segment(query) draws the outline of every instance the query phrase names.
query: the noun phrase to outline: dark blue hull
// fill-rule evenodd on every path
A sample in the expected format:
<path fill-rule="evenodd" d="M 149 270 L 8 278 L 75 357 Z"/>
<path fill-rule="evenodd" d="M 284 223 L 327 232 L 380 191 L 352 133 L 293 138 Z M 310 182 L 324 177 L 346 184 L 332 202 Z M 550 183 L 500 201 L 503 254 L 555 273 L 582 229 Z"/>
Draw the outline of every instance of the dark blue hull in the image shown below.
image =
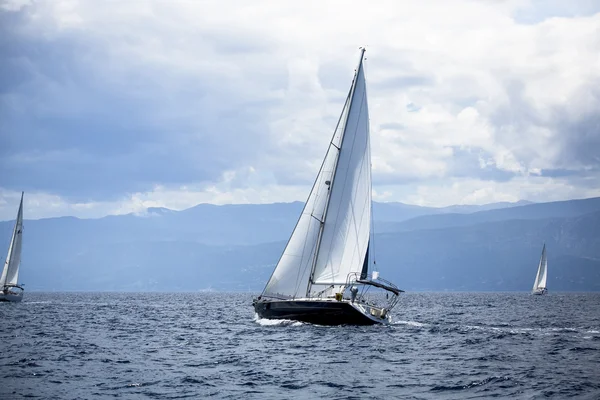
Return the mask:
<path fill-rule="evenodd" d="M 371 325 L 388 322 L 385 318 L 371 316 L 364 313 L 357 309 L 347 301 L 329 301 L 307 300 L 260 300 L 254 302 L 254 307 L 256 312 L 260 318 L 271 319 L 283 319 L 304 322 L 321 325 Z"/>

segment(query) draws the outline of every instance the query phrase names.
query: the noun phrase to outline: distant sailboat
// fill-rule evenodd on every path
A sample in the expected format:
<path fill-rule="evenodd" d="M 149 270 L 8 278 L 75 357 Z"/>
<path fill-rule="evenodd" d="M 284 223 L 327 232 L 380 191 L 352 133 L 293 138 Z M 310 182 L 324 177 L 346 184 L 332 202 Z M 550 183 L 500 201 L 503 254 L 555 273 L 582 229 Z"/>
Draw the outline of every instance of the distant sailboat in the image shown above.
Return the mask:
<path fill-rule="evenodd" d="M 547 293 L 546 283 L 547 279 L 547 266 L 546 247 L 544 243 L 542 254 L 540 260 L 536 277 L 534 283 L 532 291 L 532 295 L 543 295 Z"/>
<path fill-rule="evenodd" d="M 351 324 L 365 325 L 389 322 L 389 312 L 397 303 L 400 290 L 393 284 L 378 277 L 377 270 L 369 277 L 369 251 L 372 235 L 371 166 L 369 120 L 365 77 L 363 67 L 364 49 L 360 49 L 360 59 L 350 90 L 321 168 L 295 228 L 277 265 L 262 293 L 253 303 L 256 313 L 263 319 L 287 319 L 327 325 Z M 387 301 L 381 306 L 367 299 L 367 291 L 373 287 L 385 290 Z"/>
<path fill-rule="evenodd" d="M 0 280 L 0 301 L 19 302 L 22 300 L 24 291 L 23 286 L 18 284 L 19 266 L 20 268 L 22 242 L 23 220 L 23 192 L 22 195 L 15 225 L 9 247 L 7 256 Z"/>

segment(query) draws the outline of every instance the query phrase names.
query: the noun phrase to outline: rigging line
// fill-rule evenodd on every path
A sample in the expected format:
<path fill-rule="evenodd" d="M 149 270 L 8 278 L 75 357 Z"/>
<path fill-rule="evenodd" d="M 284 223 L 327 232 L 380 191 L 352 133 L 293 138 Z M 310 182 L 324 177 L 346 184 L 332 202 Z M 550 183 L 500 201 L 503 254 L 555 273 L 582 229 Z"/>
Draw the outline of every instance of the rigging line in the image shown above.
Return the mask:
<path fill-rule="evenodd" d="M 303 243 L 299 266 L 298 266 L 297 270 L 293 297 L 296 298 L 301 285 L 301 278 L 306 272 L 307 265 L 305 265 L 305 258 L 307 251 L 308 240 L 311 229 L 310 229 L 312 222 L 310 219 L 308 222 L 309 226 L 305 233 Z M 324 166 L 330 152 L 330 148 L 329 146 L 318 173 L 306 203 L 308 204 L 312 196 L 314 200 L 313 201 L 312 208 L 309 215 L 319 221 L 313 214 L 315 211 L 319 197 L 320 190 L 318 185 L 319 179 L 322 175 Z M 309 256 L 314 252 L 310 251 Z M 316 187 L 316 192 L 313 192 Z"/>
<path fill-rule="evenodd" d="M 297 296 L 302 282 L 301 277 L 305 275 L 306 271 L 307 265 L 305 265 L 305 258 L 307 251 L 308 240 L 311 229 L 310 229 L 312 222 L 311 220 L 308 221 L 309 227 L 305 233 L 300 261 L 297 271 L 294 289 L 294 298 Z M 319 189 L 316 185 L 322 172 L 323 165 L 317 175 L 315 183 L 315 187 L 317 187 L 317 192 L 310 194 L 307 203 L 310 199 L 310 196 L 313 195 L 314 200 L 311 211 L 309 215 L 313 218 L 320 222 L 320 220 L 313 215 L 316 207 L 319 196 Z M 329 148 L 324 158 L 323 166 L 329 153 Z M 309 257 L 313 253 L 312 249 L 309 253 Z"/>
<path fill-rule="evenodd" d="M 317 241 L 314 243 L 309 255 L 309 259 L 303 270 L 303 274 L 310 267 L 307 290 L 306 294 L 308 297 L 311 285 L 311 281 L 313 274 L 313 269 L 317 259 L 319 250 L 319 236 L 322 235 L 326 215 L 326 211 L 330 200 L 331 192 L 331 186 L 327 184 L 327 189 L 325 192 L 325 204 L 323 210 L 323 219 L 318 219 L 311 214 L 319 223 Z M 319 172 L 320 180 L 317 176 L 317 182 L 322 182 L 323 180 L 332 182 L 335 174 L 335 169 L 323 171 L 323 166 Z M 346 108 L 349 104 L 350 92 L 346 101 L 346 103 L 338 121 L 338 125 L 334 132 L 334 138 L 337 133 L 339 125 L 343 118 L 346 111 Z M 331 145 L 337 148 L 334 144 L 332 139 L 325 158 L 323 164 L 324 166 L 331 150 Z M 340 153 L 339 151 L 333 155 L 334 159 L 334 164 L 338 163 Z M 300 288 L 301 282 L 297 278 L 296 293 Z M 325 190 L 322 186 L 318 186 L 316 196 L 321 190 Z M 316 200 L 312 210 L 314 211 L 317 205 Z M 325 176 L 325 172 L 330 175 Z M 307 244 L 307 241 L 305 241 L 305 248 Z"/>
<path fill-rule="evenodd" d="M 285 247 L 279 258 L 277 263 L 270 276 L 261 294 L 264 295 L 276 271 L 280 264 L 302 218 L 305 212 L 310 199 L 310 197 L 318 183 L 331 148 L 329 145 L 326 153 L 310 191 L 301 213 L 297 220 L 291 235 L 289 237 Z M 333 139 L 334 139 L 341 121 L 344 116 L 344 109 L 343 110 L 339 118 L 330 143 L 333 144 Z M 348 106 L 352 92 L 352 86 L 345 101 L 344 108 Z M 305 259 L 304 258 L 306 243 L 306 238 L 308 238 L 309 231 L 307 229 L 305 239 L 305 246 L 304 246 L 301 260 Z M 310 213 L 312 214 L 316 205 L 316 200 L 313 204 L 313 209 Z M 299 280 L 300 272 L 300 268 L 298 268 L 297 280 Z M 297 288 L 299 287 L 299 283 L 297 281 Z"/>
<path fill-rule="evenodd" d="M 304 245 L 302 249 L 302 255 L 301 253 L 299 268 L 297 268 L 296 283 L 294 290 L 294 298 L 295 298 L 298 292 L 300 284 L 300 277 L 304 274 L 305 268 L 301 268 L 304 263 L 305 256 L 307 243 L 308 243 L 308 239 L 307 241 L 309 235 L 310 229 L 307 229 L 304 240 Z M 309 220 L 309 228 L 311 222 Z M 312 216 L 312 210 L 310 215 Z M 313 207 L 313 212 L 314 210 L 314 205 Z"/>
<path fill-rule="evenodd" d="M 311 269 L 308 282 L 307 291 L 307 296 L 312 286 L 321 248 L 321 243 L 325 227 L 325 223 L 331 200 L 332 193 L 332 189 L 335 183 L 335 178 L 337 174 L 337 170 L 341 152 L 339 152 L 335 155 L 334 162 L 335 166 L 331 172 L 330 179 L 330 184 L 328 185 L 327 194 L 323 211 L 323 219 L 320 224 L 317 239 L 311 264 Z M 347 125 L 347 120 L 343 123 Z M 344 140 L 344 134 L 341 139 Z M 348 112 L 351 110 L 348 107 Z"/>
<path fill-rule="evenodd" d="M 305 256 L 307 252 L 308 241 L 309 234 L 312 230 L 310 228 L 313 221 L 309 221 L 309 229 L 306 230 L 306 233 L 304 238 L 300 266 L 297 270 L 296 280 L 296 284 L 294 288 L 294 297 L 296 297 L 303 282 L 300 278 L 306 274 L 306 270 L 310 263 L 305 263 Z M 329 156 L 331 148 L 329 146 L 321 167 L 317 175 L 313 189 L 316 188 L 316 193 L 311 193 L 314 199 L 310 216 L 322 224 L 322 221 L 314 216 L 321 190 L 321 187 L 316 184 L 322 180 L 322 176 L 326 171 L 323 170 L 325 163 Z M 313 248 L 309 250 L 308 257 L 311 260 L 314 252 L 314 245 Z"/>
<path fill-rule="evenodd" d="M 308 229 L 305 237 L 300 266 L 297 273 L 296 282 L 294 293 L 294 297 L 297 295 L 303 282 L 300 277 L 305 275 L 307 269 L 310 265 L 310 262 L 305 262 L 307 250 L 308 242 L 307 238 L 311 229 Z M 315 251 L 315 244 L 309 251 L 308 249 L 308 260 L 312 259 L 313 254 Z M 311 214 L 311 217 L 315 218 L 321 225 L 323 223 Z M 309 221 L 309 225 L 312 223 Z"/>
<path fill-rule="evenodd" d="M 311 214 L 311 217 L 318 221 L 318 222 L 322 223 L 325 222 L 321 220 L 315 216 L 316 215 Z"/>
<path fill-rule="evenodd" d="M 18 240 L 19 221 L 19 217 L 22 213 L 22 203 L 21 203 L 14 226 L 10 244 L 9 247 L 9 251 L 6 259 L 4 268 L 2 272 L 2 281 L 1 286 L 6 285 L 10 274 L 12 273 L 11 266 L 11 261 L 15 248 L 16 241 Z"/>
<path fill-rule="evenodd" d="M 342 147 L 345 139 L 345 135 L 352 106 L 353 99 L 356 92 L 356 80 L 361 67 L 362 61 L 361 60 L 354 75 L 352 83 L 342 114 L 341 114 L 334 132 L 334 138 L 343 119 L 343 127 L 340 138 L 340 148 Z M 325 226 L 323 222 L 320 227 L 314 252 L 314 257 L 312 261 L 311 269 L 308 281 L 307 290 L 307 297 L 311 289 L 319 255 L 321 251 L 321 243 Z M 331 183 L 328 189 L 328 194 L 323 213 L 323 220 L 325 222 L 331 199 L 331 195 L 336 179 L 339 160 L 341 155 L 341 151 L 338 151 L 335 159 L 334 166 L 330 179 Z M 361 54 L 361 58 L 364 53 L 364 50 Z M 331 142 L 333 143 L 333 138 Z"/>
<path fill-rule="evenodd" d="M 315 189 L 313 208 L 309 214 L 313 217 L 322 225 L 325 221 L 315 217 L 313 214 L 317 206 L 317 200 L 323 188 L 317 185 L 324 179 L 325 172 L 330 174 L 329 179 L 325 179 L 325 181 L 333 179 L 333 175 L 336 171 L 325 171 L 324 168 L 331 152 L 331 146 L 335 147 L 338 151 L 334 156 L 336 160 L 339 159 L 340 147 L 336 146 L 334 141 L 339 129 L 340 124 L 347 113 L 346 109 L 350 107 L 350 98 L 352 94 L 352 89 L 350 89 L 338 121 L 328 148 L 310 193 L 312 194 Z M 306 232 L 303 249 L 300 267 L 297 272 L 295 291 L 294 292 L 296 296 L 302 283 L 299 277 L 306 274 L 306 271 L 310 264 L 312 275 L 312 259 L 317 256 L 317 244 L 315 243 L 308 256 L 310 262 L 304 264 L 306 249 L 308 243 L 307 239 L 311 231 L 309 228 Z M 330 187 L 327 188 L 326 197 L 330 195 L 329 191 Z M 305 268 L 301 268 L 303 264 Z M 319 230 L 322 229 L 320 225 Z"/>
<path fill-rule="evenodd" d="M 352 154 L 354 151 L 357 138 L 356 133 L 359 127 L 360 118 L 362 111 L 366 98 L 366 91 L 363 90 L 363 93 L 360 104 L 358 108 L 358 117 L 355 124 L 354 129 L 350 153 L 348 157 L 351 158 Z M 342 188 L 340 193 L 343 193 L 347 187 L 348 175 L 346 175 L 344 180 L 342 184 Z M 334 229 L 336 228 L 339 222 L 338 218 L 341 211 L 339 208 L 336 217 L 336 223 Z M 333 277 L 333 264 L 329 264 L 331 265 L 331 273 Z M 344 248 L 348 238 L 346 237 L 344 240 Z M 344 138 L 346 138 L 347 132 L 344 132 Z M 349 108 L 349 114 L 351 113 L 352 107 Z M 357 75 L 355 79 L 358 79 L 358 72 Z M 326 248 L 331 248 L 331 245 Z M 364 87 L 366 90 L 366 83 Z M 349 127 L 346 125 L 346 129 Z M 333 237 L 330 239 L 333 240 Z M 328 252 L 331 254 L 331 251 Z"/>
<path fill-rule="evenodd" d="M 297 220 L 293 230 L 280 257 L 267 282 L 261 294 L 264 295 L 276 271 L 279 266 L 292 239 L 305 212 L 310 199 L 311 195 L 316 186 L 328 155 L 329 153 L 329 147 L 319 169 L 319 172 L 316 177 L 308 197 L 304 205 L 301 213 Z M 307 229 L 305 240 L 308 236 L 308 231 Z M 302 258 L 303 260 L 304 254 L 304 248 Z M 314 210 L 314 203 L 313 205 L 313 212 Z M 305 241 L 305 247 L 306 245 L 306 239 Z M 298 274 L 299 277 L 299 271 Z"/>

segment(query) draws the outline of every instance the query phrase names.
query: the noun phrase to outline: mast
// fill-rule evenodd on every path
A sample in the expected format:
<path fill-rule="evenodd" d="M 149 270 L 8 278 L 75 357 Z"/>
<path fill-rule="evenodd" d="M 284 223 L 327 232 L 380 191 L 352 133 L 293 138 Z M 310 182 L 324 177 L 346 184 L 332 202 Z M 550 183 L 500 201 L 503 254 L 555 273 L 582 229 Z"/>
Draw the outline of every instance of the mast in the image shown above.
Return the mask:
<path fill-rule="evenodd" d="M 319 231 L 315 250 L 306 292 L 306 297 L 309 297 L 313 283 L 315 270 L 321 245 L 322 237 L 328 210 L 330 204 L 332 189 L 335 184 L 340 152 L 343 146 L 346 135 L 346 129 L 348 120 L 347 115 L 351 109 L 356 87 L 357 80 L 360 70 L 362 67 L 365 48 L 361 46 L 360 51 L 360 56 L 358 66 L 357 66 L 350 91 L 350 96 L 346 110 L 344 110 L 346 116 L 339 147 L 335 146 L 332 141 L 330 144 L 334 146 L 337 150 L 333 174 L 329 183 L 328 188 L 326 203 L 322 219 L 320 221 Z"/>

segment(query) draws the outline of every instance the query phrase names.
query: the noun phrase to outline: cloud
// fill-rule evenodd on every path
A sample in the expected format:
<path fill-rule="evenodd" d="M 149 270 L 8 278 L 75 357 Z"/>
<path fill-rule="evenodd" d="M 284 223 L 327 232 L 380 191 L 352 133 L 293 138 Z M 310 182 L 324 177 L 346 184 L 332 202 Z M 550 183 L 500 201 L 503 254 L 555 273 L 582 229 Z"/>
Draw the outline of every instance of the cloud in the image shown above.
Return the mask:
<path fill-rule="evenodd" d="M 517 22 L 524 24 L 533 24 L 538 23 L 550 18 L 558 17 L 569 18 L 585 16 L 590 16 L 598 13 L 599 6 L 596 0 L 582 0 L 574 2 L 567 2 L 560 0 L 532 0 L 534 1 L 525 2 L 513 12 L 513 16 Z"/>
<path fill-rule="evenodd" d="M 85 199 L 111 200 L 128 192 L 150 190 L 157 184 L 179 185 L 191 182 L 213 181 L 219 178 L 224 170 L 247 165 L 249 147 L 262 145 L 269 134 L 263 115 L 270 102 L 268 95 L 252 96 L 247 84 L 240 84 L 241 77 L 229 76 L 218 69 L 197 75 L 185 70 L 174 71 L 165 60 L 145 65 L 133 56 L 118 57 L 127 53 L 122 45 L 114 46 L 93 35 L 78 35 L 46 27 L 50 34 L 48 39 L 39 39 L 39 26 L 31 27 L 33 10 L 25 8 L 18 13 L 1 14 L 10 23 L 3 40 L 7 62 L 3 80 L 2 109 L 3 130 L 0 186 L 8 188 L 20 187 L 53 193 L 79 201 Z M 228 54 L 239 54 L 240 49 L 232 47 L 227 38 L 223 47 Z M 238 87 L 247 89 L 237 94 Z"/>
<path fill-rule="evenodd" d="M 0 199 L 7 201 L 22 189 L 40 198 L 40 217 L 46 200 L 48 216 L 65 211 L 87 216 L 138 207 L 135 198 L 145 198 L 154 206 L 186 208 L 179 200 L 221 202 L 304 200 L 320 164 L 349 87 L 359 45 L 366 44 L 375 191 L 388 200 L 440 205 L 514 198 L 550 198 L 582 197 L 591 193 L 599 175 L 599 40 L 600 8 L 596 2 L 472 1 L 381 2 L 376 8 L 363 1 L 249 2 L 114 2 L 108 8 L 95 1 L 58 0 L 51 2 L 3 1 L 0 12 Z M 0 216 L 12 218 L 12 208 L 0 202 Z"/>

